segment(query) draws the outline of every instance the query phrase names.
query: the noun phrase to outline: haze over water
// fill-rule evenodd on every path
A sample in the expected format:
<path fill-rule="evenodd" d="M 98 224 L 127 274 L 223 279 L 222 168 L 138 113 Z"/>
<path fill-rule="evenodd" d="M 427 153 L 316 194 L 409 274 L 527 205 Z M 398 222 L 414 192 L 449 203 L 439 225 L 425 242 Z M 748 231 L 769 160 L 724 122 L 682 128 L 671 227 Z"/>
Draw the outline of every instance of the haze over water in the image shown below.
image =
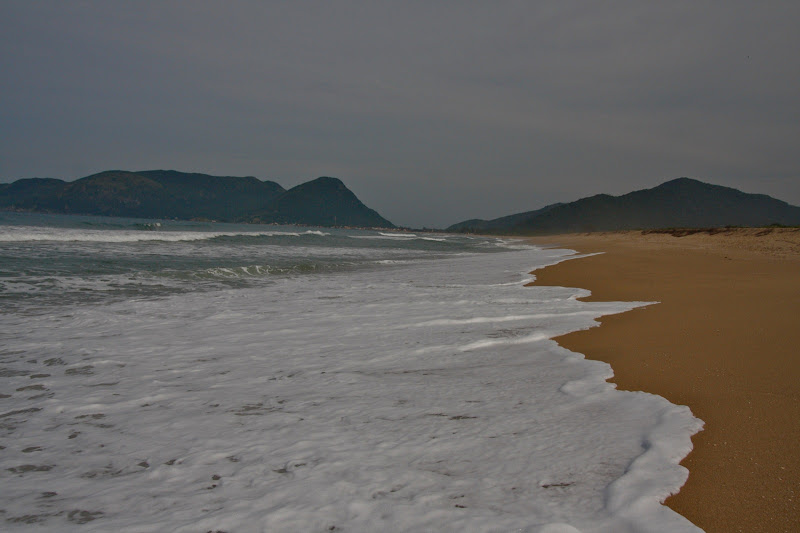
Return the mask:
<path fill-rule="evenodd" d="M 1 213 L 0 220 L 0 471 L 4 474 L 0 518 L 8 529 L 55 531 L 527 531 L 558 532 L 697 531 L 693 525 L 657 502 L 680 487 L 687 472 L 676 464 L 692 447 L 689 438 L 702 424 L 689 411 L 650 394 L 618 391 L 606 382 L 611 368 L 560 348 L 550 337 L 595 325 L 595 317 L 631 309 L 639 303 L 580 303 L 584 290 L 553 287 L 523 287 L 532 269 L 565 259 L 569 251 L 540 249 L 517 241 L 479 237 L 272 226 L 257 226 Z"/>

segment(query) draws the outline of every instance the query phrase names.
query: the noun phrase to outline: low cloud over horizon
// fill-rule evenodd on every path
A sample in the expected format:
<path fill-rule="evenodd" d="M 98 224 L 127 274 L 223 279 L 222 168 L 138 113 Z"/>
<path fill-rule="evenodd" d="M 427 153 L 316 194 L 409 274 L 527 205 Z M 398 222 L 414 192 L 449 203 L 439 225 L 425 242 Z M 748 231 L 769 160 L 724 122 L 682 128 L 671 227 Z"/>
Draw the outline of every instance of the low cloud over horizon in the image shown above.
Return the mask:
<path fill-rule="evenodd" d="M 221 3 L 201 0 L 190 2 L 4 2 L 0 7 L 0 68 L 4 92 L 0 104 L 0 183 L 33 176 L 73 179 L 108 169 L 139 170 L 161 168 L 221 175 L 252 175 L 290 187 L 325 174 L 342 179 L 364 202 L 398 225 L 441 227 L 472 217 L 493 218 L 598 193 L 621 194 L 683 176 L 773 196 L 800 205 L 800 68 L 796 53 L 800 46 L 800 4 L 784 2 L 668 3 L 613 2 L 399 3 L 313 2 L 267 3 L 240 1 Z"/>

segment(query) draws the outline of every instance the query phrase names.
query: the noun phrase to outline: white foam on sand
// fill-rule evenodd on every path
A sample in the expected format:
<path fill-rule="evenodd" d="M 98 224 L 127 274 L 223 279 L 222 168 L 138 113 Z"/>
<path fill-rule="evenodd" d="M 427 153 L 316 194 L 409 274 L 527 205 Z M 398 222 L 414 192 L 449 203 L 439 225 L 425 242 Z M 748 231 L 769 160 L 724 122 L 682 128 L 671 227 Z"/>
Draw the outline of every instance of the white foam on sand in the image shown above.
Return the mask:
<path fill-rule="evenodd" d="M 606 382 L 611 367 L 559 347 L 550 337 L 597 325 L 593 318 L 630 309 L 637 303 L 580 302 L 575 297 L 587 291 L 552 287 L 523 287 L 527 270 L 565 258 L 564 250 L 526 250 L 389 266 L 391 270 L 281 279 L 266 287 L 178 295 L 163 299 L 65 308 L 46 316 L 0 315 L 3 344 L 0 357 L 0 430 L 3 436 L 0 466 L 4 478 L 0 506 L 5 528 L 54 531 L 182 532 L 447 531 L 606 532 L 699 531 L 686 520 L 658 503 L 682 485 L 688 472 L 676 463 L 691 449 L 690 436 L 702 426 L 687 409 L 650 394 L 619 391 Z"/>

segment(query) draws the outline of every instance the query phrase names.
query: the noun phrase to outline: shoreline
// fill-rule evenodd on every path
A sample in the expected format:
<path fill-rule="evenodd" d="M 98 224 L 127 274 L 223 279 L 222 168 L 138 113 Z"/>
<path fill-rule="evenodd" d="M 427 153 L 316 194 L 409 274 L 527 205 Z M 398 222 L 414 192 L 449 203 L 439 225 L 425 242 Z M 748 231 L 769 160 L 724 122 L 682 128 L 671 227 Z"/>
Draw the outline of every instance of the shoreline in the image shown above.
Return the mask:
<path fill-rule="evenodd" d="M 625 390 L 639 390 L 663 396 L 672 403 L 689 406 L 695 416 L 705 421 L 705 429 L 692 438 L 694 450 L 680 463 L 690 470 L 688 482 L 664 503 L 707 532 L 756 531 L 800 531 L 800 455 L 796 447 L 800 439 L 800 229 L 720 229 L 686 234 L 679 232 L 623 232 L 529 237 L 533 244 L 599 254 L 566 261 L 535 271 L 536 285 L 581 287 L 593 291 L 587 301 L 654 301 L 658 303 L 598 319 L 602 326 L 554 338 L 562 347 L 611 364 L 615 375 L 610 381 Z"/>

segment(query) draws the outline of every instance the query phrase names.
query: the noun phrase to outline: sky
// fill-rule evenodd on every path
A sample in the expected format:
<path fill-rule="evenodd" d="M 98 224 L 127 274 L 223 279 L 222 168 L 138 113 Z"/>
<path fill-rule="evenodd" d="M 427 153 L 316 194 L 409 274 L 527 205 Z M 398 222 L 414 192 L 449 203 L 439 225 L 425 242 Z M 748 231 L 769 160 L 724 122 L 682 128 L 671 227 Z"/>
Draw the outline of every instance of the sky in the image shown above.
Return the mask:
<path fill-rule="evenodd" d="M 320 176 L 337 176 L 366 204 L 399 226 L 442 227 L 470 218 L 494 218 L 599 193 L 622 194 L 685 176 L 800 203 L 800 1 L 648 2 L 639 0 L 489 2 L 289 1 L 0 1 L 0 183 L 36 176 L 72 180 L 105 170 L 170 169 L 273 180 L 288 188 Z"/>

